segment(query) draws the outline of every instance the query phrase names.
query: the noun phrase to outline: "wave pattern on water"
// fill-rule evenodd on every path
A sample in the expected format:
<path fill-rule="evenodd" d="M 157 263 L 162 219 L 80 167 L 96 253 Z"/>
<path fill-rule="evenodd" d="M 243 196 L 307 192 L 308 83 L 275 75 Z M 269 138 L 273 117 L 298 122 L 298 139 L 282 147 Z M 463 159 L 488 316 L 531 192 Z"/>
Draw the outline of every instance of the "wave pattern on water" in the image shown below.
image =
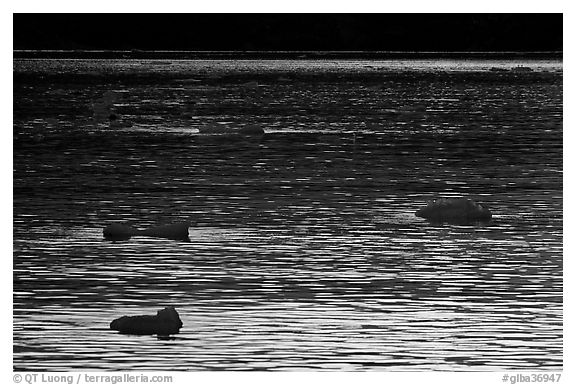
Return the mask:
<path fill-rule="evenodd" d="M 182 62 L 154 64 L 154 71 L 208 73 L 186 82 L 162 79 L 153 85 L 137 82 L 110 82 L 16 81 L 14 91 L 14 370 L 448 370 L 562 369 L 562 76 L 532 81 L 503 81 L 499 71 L 491 81 L 464 82 L 445 74 L 421 82 L 408 79 L 365 82 L 345 75 L 361 66 L 372 72 L 385 65 L 389 73 L 405 71 L 386 63 L 329 62 L 297 63 L 309 69 L 281 67 L 286 63 L 269 62 L 270 70 L 293 76 L 244 83 L 221 74 L 262 74 L 260 62 Z M 433 225 L 413 215 L 418 208 L 437 196 L 469 195 L 491 207 L 493 222 L 474 226 Z M 165 305 L 176 305 L 185 327 L 171 340 L 117 334 L 109 329 L 110 321 L 122 315 L 152 314 Z M 185 219 L 191 220 L 190 243 L 137 237 L 125 242 L 105 242 L 101 230 L 110 221 L 127 221 L 140 228 Z M 50 61 L 46 69 L 31 60 L 15 64 L 20 72 L 61 73 L 98 71 L 95 62 Z M 131 125 L 117 126 L 91 119 L 90 105 L 109 90 L 121 95 L 113 102 L 113 110 Z M 257 139 L 199 134 L 199 129 L 212 124 L 236 128 L 252 124 L 261 125 L 267 134 Z M 105 71 L 150 71 L 147 62 L 115 61 Z M 405 63 L 424 73 L 450 72 L 454 65 L 443 63 Z M 343 73 L 341 79 L 299 79 L 296 75 L 305 71 Z M 538 70 L 562 71 L 559 63 L 527 63 Z M 484 71 L 495 63 L 480 63 L 468 71 Z M 221 78 L 208 77 L 211 70 Z"/>

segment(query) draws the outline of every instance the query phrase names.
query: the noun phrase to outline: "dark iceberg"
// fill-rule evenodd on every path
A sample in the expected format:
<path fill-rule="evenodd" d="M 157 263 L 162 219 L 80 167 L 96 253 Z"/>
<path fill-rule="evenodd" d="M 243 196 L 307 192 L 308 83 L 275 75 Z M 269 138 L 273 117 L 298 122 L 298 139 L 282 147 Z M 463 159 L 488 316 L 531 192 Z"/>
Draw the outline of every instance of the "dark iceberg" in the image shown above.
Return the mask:
<path fill-rule="evenodd" d="M 170 239 L 175 240 L 189 240 L 188 228 L 190 227 L 190 222 L 179 222 L 172 224 L 164 225 L 152 227 L 148 229 L 142 230 L 135 229 L 134 227 L 124 224 L 117 223 L 106 226 L 103 231 L 103 235 L 105 239 L 114 241 L 123 240 L 127 240 L 134 236 L 145 236 Z"/>
<path fill-rule="evenodd" d="M 158 311 L 154 316 L 147 315 L 137 316 L 123 316 L 111 322 L 110 327 L 112 330 L 116 330 L 123 334 L 148 335 L 153 335 L 155 334 L 163 336 L 179 333 L 180 328 L 182 328 L 183 324 L 177 312 L 174 307 L 170 306 Z"/>
<path fill-rule="evenodd" d="M 492 217 L 490 210 L 486 207 L 470 199 L 464 198 L 443 198 L 429 202 L 428 205 L 418 210 L 415 215 L 433 222 L 467 223 L 482 222 L 490 221 Z"/>

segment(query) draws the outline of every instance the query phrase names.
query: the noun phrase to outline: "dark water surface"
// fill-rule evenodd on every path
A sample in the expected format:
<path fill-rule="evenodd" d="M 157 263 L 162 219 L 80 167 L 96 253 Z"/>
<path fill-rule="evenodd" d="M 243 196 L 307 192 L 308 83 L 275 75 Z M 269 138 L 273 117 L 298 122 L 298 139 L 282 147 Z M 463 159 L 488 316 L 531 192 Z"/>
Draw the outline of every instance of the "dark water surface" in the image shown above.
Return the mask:
<path fill-rule="evenodd" d="M 389 61 L 351 60 L 286 61 L 178 60 L 14 60 L 14 370 L 458 370 L 562 369 L 562 63 L 558 61 L 421 60 Z M 495 217 L 486 225 L 433 225 L 413 215 L 429 198 L 466 195 L 488 205 Z M 176 305 L 185 327 L 171 341 L 149 336 L 127 336 L 108 329 L 110 321 L 122 315 L 150 314 L 167 305 Z M 113 221 L 126 221 L 140 228 L 187 219 L 191 220 L 190 243 L 141 237 L 115 243 L 102 240 L 102 228 Z M 259 124 L 267 133 L 262 137 L 201 134 L 206 127 L 238 128 Z M 111 122 L 94 115 L 104 99 L 119 119 Z"/>

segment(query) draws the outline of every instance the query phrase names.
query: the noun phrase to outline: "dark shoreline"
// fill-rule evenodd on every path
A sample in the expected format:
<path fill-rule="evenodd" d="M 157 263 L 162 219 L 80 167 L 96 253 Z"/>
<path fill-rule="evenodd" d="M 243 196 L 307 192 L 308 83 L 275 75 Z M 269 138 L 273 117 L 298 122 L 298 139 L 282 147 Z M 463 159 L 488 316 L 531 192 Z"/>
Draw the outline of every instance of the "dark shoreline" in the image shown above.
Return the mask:
<path fill-rule="evenodd" d="M 419 52 L 379 51 L 142 51 L 138 50 L 126 51 L 46 50 L 13 50 L 14 59 L 132 59 L 140 59 L 207 60 L 213 59 L 230 60 L 296 60 L 353 59 L 381 60 L 400 59 L 493 59 L 523 60 L 550 59 L 563 60 L 563 51 L 513 52 Z"/>

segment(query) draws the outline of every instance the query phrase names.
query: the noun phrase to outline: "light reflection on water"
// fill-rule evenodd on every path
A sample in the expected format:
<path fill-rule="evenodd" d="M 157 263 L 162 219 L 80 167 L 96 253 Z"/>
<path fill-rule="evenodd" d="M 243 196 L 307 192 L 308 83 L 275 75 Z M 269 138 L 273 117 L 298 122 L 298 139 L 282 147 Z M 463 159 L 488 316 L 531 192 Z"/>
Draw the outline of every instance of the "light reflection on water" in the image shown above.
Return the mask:
<path fill-rule="evenodd" d="M 15 83 L 14 204 L 14 366 L 16 370 L 120 369 L 213 370 L 462 370 L 561 369 L 562 361 L 562 77 L 532 80 L 461 82 L 445 75 L 422 82 L 403 81 L 366 84 L 359 80 L 261 81 L 257 87 L 232 80 L 206 79 L 184 84 L 166 80 L 154 85 L 139 82 L 78 84 L 64 81 Z M 419 207 L 440 194 L 444 196 L 469 195 L 487 204 L 495 215 L 492 223 L 481 226 L 432 225 L 413 215 Z M 109 329 L 110 321 L 122 315 L 151 314 L 165 305 L 176 305 L 185 327 L 171 340 L 117 334 Z M 141 228 L 182 219 L 191 219 L 190 243 L 137 237 L 117 243 L 103 241 L 101 230 L 110 221 L 129 221 Z M 114 109 L 133 124 L 129 127 L 111 127 L 89 121 L 88 104 L 109 88 L 125 93 Z M 198 128 L 211 123 L 237 127 L 255 123 L 264 126 L 266 136 L 256 139 L 198 135 Z M 223 73 L 263 71 L 244 61 L 239 69 L 229 63 L 212 65 Z M 532 64 L 536 70 L 559 69 L 549 62 Z M 348 62 L 344 67 L 330 64 L 326 72 L 357 68 Z M 181 63 L 161 71 L 185 71 L 191 63 Z M 435 73 L 439 68 L 414 65 L 417 71 Z M 484 63 L 466 71 L 486 70 L 495 63 Z M 128 68 L 115 62 L 109 71 Z"/>

